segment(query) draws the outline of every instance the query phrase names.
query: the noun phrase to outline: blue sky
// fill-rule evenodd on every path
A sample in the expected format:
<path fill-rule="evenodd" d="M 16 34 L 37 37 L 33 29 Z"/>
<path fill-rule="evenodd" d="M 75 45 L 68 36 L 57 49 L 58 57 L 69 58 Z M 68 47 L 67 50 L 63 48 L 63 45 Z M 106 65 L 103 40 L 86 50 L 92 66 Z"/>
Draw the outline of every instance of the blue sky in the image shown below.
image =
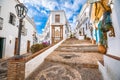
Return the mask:
<path fill-rule="evenodd" d="M 28 9 L 28 16 L 34 19 L 36 26 L 36 27 L 38 34 L 41 34 L 44 30 L 45 25 L 46 23 L 51 10 L 64 10 L 66 14 L 68 21 L 70 24 L 72 28 L 72 30 L 75 26 L 76 18 L 80 11 L 82 7 L 82 5 L 87 1 L 85 0 L 19 0 L 24 3 Z"/>

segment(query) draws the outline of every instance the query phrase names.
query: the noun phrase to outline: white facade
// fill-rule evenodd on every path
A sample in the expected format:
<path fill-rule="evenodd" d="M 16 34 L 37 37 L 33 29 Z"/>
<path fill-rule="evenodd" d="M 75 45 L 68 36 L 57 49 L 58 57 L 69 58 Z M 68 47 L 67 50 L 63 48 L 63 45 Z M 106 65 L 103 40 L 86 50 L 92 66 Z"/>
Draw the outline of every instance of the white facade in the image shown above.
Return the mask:
<path fill-rule="evenodd" d="M 52 26 L 57 26 L 55 27 L 60 26 L 62 25 L 63 27 L 63 33 L 62 31 L 63 39 L 64 39 L 68 38 L 70 34 L 70 28 L 68 23 L 67 20 L 65 12 L 61 10 L 57 11 L 51 11 L 51 13 L 50 14 L 47 22 L 43 33 L 41 37 L 43 40 L 44 41 L 50 41 L 51 44 L 52 42 L 52 32 L 53 34 Z M 55 15 L 60 15 L 60 22 L 55 22 Z"/>
<path fill-rule="evenodd" d="M 85 37 L 90 38 L 92 38 L 92 35 L 90 34 L 92 34 L 90 30 L 90 26 L 91 28 L 90 23 L 89 13 L 90 11 L 90 6 L 87 2 L 83 7 L 79 15 L 78 15 L 76 29 L 76 37 L 79 39 L 84 39 Z"/>
<path fill-rule="evenodd" d="M 14 56 L 15 46 L 15 41 L 18 36 L 18 23 L 19 23 L 15 10 L 15 5 L 19 3 L 17 0 L 0 0 L 0 16 L 3 20 L 2 21 L 2 29 L 0 31 L 0 40 L 3 41 L 4 41 L 2 45 L 3 47 L 4 48 L 0 50 L 3 50 L 1 51 L 2 53 L 1 58 L 8 58 Z M 22 54 L 27 53 L 27 46 L 28 44 L 27 44 L 29 40 L 29 46 L 31 46 L 33 43 L 33 35 L 36 31 L 34 22 L 27 16 L 28 17 L 24 18 L 23 22 L 24 26 L 24 32 L 23 30 L 24 34 L 21 37 L 21 48 L 20 53 Z M 9 22 L 10 20 L 10 13 L 12 13 L 15 17 L 14 21 L 14 25 Z"/>
<path fill-rule="evenodd" d="M 39 39 L 41 44 L 41 42 L 49 42 L 50 40 L 50 20 L 49 18 L 46 24 L 43 32 L 40 36 L 39 38 L 41 39 Z"/>
<path fill-rule="evenodd" d="M 120 17 L 119 12 L 120 10 L 117 8 L 120 8 L 120 4 L 119 6 L 120 2 L 119 0 L 113 0 L 114 5 L 113 3 L 112 14 L 112 19 L 113 25 L 115 32 L 115 37 L 109 37 L 108 35 L 108 54 L 109 54 L 120 57 Z M 108 32 L 108 34 L 109 34 L 109 33 Z"/>
<path fill-rule="evenodd" d="M 112 15 L 111 13 L 113 25 L 115 33 L 115 37 L 109 37 L 109 32 L 107 33 L 108 35 L 107 34 L 108 40 L 108 46 L 107 55 L 104 56 L 104 66 L 100 64 L 99 63 L 99 68 L 103 75 L 104 79 L 105 80 L 120 80 L 120 14 L 119 16 L 120 8 L 120 0 L 110 0 L 108 1 L 113 1 L 113 4 L 110 4 L 112 8 Z"/>

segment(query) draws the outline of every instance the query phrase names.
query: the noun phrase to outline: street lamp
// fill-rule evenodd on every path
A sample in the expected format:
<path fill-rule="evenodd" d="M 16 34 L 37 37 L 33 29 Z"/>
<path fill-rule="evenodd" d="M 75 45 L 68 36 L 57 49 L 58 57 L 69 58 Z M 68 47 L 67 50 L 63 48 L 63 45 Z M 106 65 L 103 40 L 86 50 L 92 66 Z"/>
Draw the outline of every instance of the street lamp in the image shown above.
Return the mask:
<path fill-rule="evenodd" d="M 26 15 L 28 10 L 24 5 L 23 3 L 20 3 L 16 5 L 15 8 L 17 15 L 19 19 L 19 25 L 18 38 L 18 43 L 17 52 L 15 56 L 16 58 L 20 58 L 20 50 L 21 38 L 21 34 L 22 26 L 22 22 Z"/>

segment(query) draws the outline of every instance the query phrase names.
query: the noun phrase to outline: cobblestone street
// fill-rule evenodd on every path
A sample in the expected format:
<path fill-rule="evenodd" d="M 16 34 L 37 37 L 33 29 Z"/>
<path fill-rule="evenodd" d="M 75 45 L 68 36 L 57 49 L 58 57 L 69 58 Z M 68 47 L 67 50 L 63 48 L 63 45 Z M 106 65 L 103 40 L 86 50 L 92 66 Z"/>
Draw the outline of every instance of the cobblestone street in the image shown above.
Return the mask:
<path fill-rule="evenodd" d="M 120 0 L 0 0 L 0 80 L 120 80 L 120 22 L 120 14 L 119 16 L 120 8 Z"/>
<path fill-rule="evenodd" d="M 98 60 L 102 61 L 103 59 L 103 54 L 101 54 L 99 53 L 96 45 L 92 45 L 89 41 L 85 41 L 74 39 L 69 39 L 65 41 L 59 46 L 59 47 L 48 56 L 42 64 L 36 70 L 36 71 L 31 74 L 26 80 L 103 80 L 101 75 L 98 69 L 98 65 L 97 62 Z"/>
<path fill-rule="evenodd" d="M 7 80 L 7 60 L 3 60 L 1 61 L 0 62 L 0 80 Z"/>

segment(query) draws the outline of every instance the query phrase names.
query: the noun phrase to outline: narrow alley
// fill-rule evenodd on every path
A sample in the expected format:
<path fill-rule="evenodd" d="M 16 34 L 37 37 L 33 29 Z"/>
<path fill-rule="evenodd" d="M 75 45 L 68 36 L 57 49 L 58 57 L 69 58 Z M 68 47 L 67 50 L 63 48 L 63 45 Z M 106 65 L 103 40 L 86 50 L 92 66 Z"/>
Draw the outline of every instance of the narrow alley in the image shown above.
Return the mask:
<path fill-rule="evenodd" d="M 0 80 L 120 80 L 120 14 L 119 16 L 120 8 L 120 0 L 0 0 Z"/>
<path fill-rule="evenodd" d="M 48 56 L 42 64 L 25 80 L 103 80 L 101 75 L 98 69 L 98 66 L 97 61 L 103 61 L 103 54 L 101 54 L 98 52 L 98 48 L 97 45 L 94 45 L 89 42 L 91 41 L 83 40 L 78 40 L 74 38 L 70 39 L 68 39 L 62 43 L 59 47 Z"/>

